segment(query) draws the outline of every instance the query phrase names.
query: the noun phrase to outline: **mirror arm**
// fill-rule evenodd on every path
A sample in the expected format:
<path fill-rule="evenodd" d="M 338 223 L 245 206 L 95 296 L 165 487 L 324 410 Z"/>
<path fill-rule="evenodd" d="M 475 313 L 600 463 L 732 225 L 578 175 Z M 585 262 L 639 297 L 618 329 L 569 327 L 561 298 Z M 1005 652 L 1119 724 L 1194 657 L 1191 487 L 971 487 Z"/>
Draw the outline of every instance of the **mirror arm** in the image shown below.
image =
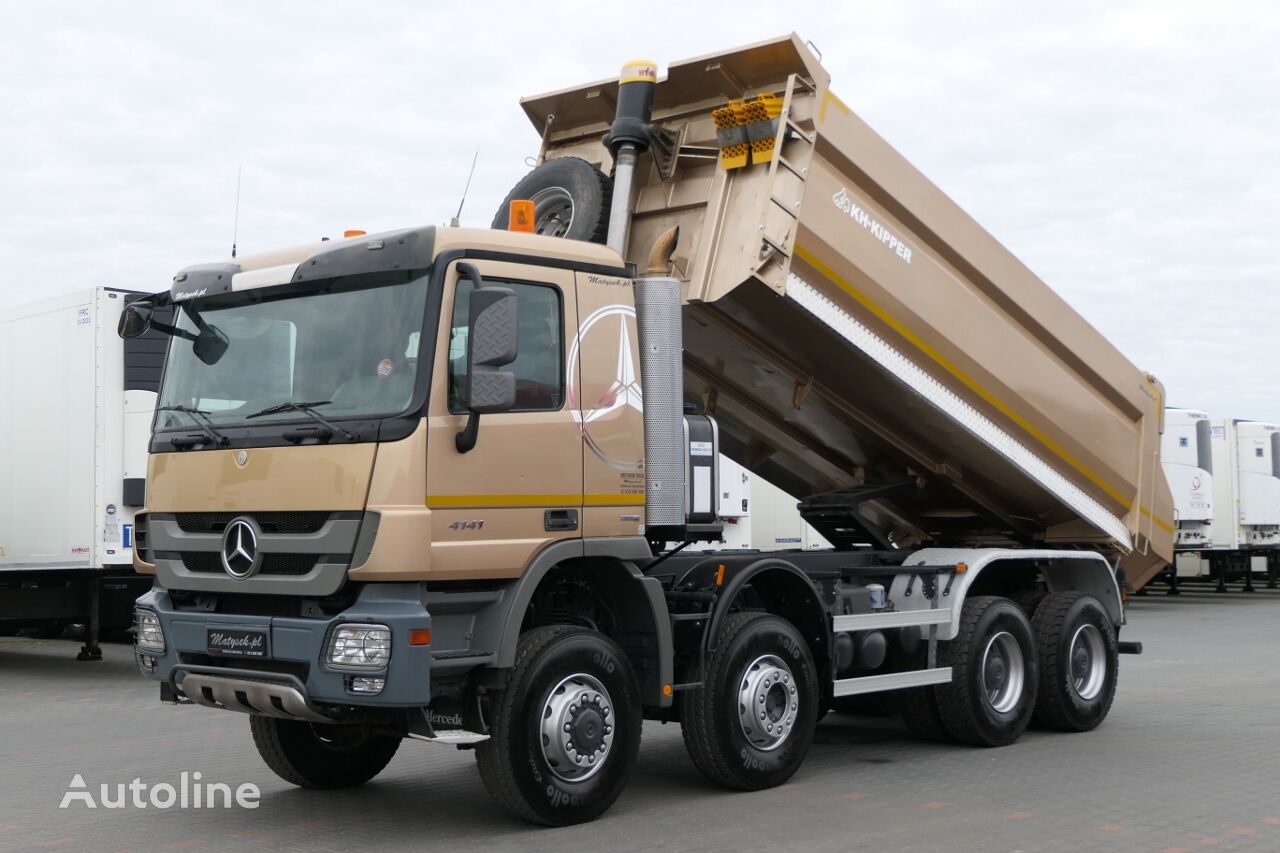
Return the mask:
<path fill-rule="evenodd" d="M 459 453 L 466 454 L 475 448 L 478 440 L 480 413 L 471 411 L 464 429 L 455 434 L 455 446 Z"/>
<path fill-rule="evenodd" d="M 455 446 L 459 453 L 465 454 L 474 449 L 478 441 L 478 436 L 480 413 L 471 411 L 464 429 L 455 434 Z M 479 271 L 474 265 L 466 263 L 458 263 L 457 268 L 458 272 L 469 279 L 476 290 L 484 287 L 483 281 Z"/>
<path fill-rule="evenodd" d="M 149 327 L 171 336 L 181 338 L 193 342 L 197 340 L 198 336 L 188 331 L 175 326 L 159 322 L 153 320 Z"/>
<path fill-rule="evenodd" d="M 472 282 L 474 289 L 481 289 L 485 286 L 479 271 L 474 265 L 466 263 L 457 263 L 457 269 L 460 274 L 465 276 Z"/>

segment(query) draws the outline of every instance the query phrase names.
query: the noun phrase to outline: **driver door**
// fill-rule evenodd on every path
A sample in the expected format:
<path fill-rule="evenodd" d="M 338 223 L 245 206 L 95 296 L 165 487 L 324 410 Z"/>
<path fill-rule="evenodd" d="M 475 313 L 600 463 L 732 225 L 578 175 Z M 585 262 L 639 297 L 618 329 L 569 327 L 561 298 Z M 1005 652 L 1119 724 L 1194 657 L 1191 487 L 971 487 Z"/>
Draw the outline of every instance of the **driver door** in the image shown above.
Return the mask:
<path fill-rule="evenodd" d="M 431 510 L 431 573 L 444 579 L 519 577 L 534 554 L 554 541 L 582 536 L 583 490 L 582 438 L 568 403 L 568 349 L 578 322 L 573 272 L 530 265 L 487 261 L 464 261 L 477 267 L 485 283 L 511 288 L 519 297 L 519 337 L 516 360 L 504 369 L 516 374 L 516 404 L 512 411 L 480 416 L 478 439 L 472 451 L 459 453 L 454 436 L 465 427 L 469 416 L 465 408 L 467 313 L 472 283 L 452 264 L 446 274 L 428 415 L 427 505 Z"/>

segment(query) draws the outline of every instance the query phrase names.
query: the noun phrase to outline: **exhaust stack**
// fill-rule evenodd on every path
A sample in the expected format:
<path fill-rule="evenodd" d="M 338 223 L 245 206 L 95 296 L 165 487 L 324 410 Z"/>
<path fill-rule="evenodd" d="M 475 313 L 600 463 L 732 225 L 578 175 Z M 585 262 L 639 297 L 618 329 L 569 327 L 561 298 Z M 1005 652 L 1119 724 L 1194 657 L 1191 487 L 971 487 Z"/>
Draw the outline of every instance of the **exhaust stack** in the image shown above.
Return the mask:
<path fill-rule="evenodd" d="M 678 227 L 667 231 L 654 243 L 645 277 L 635 280 L 635 293 L 642 379 L 646 491 L 646 530 L 651 539 L 660 536 L 671 541 L 681 538 L 685 520 L 685 430 L 683 422 L 683 350 L 681 316 L 682 288 L 679 280 L 666 275 L 678 237 Z"/>

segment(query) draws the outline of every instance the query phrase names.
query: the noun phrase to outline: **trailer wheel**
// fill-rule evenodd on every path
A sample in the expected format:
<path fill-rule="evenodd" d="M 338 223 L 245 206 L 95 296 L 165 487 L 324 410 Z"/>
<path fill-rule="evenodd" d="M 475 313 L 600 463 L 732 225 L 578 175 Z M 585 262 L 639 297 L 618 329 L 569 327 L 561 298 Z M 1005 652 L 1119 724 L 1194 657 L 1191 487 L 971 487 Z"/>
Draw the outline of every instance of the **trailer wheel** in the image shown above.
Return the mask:
<path fill-rule="evenodd" d="M 537 234 L 601 243 L 606 239 L 611 191 L 611 179 L 584 159 L 573 157 L 562 157 L 541 163 L 514 186 L 495 215 L 491 228 L 504 230 L 508 227 L 510 202 L 519 199 L 532 200 L 535 210 L 535 229 Z"/>
<path fill-rule="evenodd" d="M 980 596 L 967 600 L 963 606 L 959 631 L 954 641 L 939 644 L 938 665 L 952 667 L 953 675 L 951 682 L 935 686 L 933 693 L 942 726 L 957 741 L 978 746 L 1002 746 L 1015 742 L 1026 729 L 1035 708 L 1038 680 L 1036 649 L 1031 625 L 1022 609 L 1008 599 L 991 596 Z"/>
<path fill-rule="evenodd" d="M 1032 625 L 1039 653 L 1040 674 L 1039 691 L 1035 712 L 1036 721 L 1049 728 L 1065 731 L 1080 732 L 1094 729 L 1105 719 L 1113 702 L 1118 676 L 1118 645 L 1114 628 L 1101 603 L 1093 596 L 1079 592 L 1050 593 L 1036 612 Z"/>
<path fill-rule="evenodd" d="M 816 671 L 807 642 L 790 622 L 768 613 L 737 613 L 726 618 L 716 650 L 707 656 L 704 685 L 690 692 L 682 710 L 682 734 L 693 763 L 711 781 L 736 790 L 758 790 L 777 786 L 791 777 L 804 759 L 814 736 L 819 699 Z"/>
<path fill-rule="evenodd" d="M 383 770 L 398 750 L 401 738 L 384 735 L 373 735 L 356 726 L 326 725 L 254 715 L 250 719 L 251 733 L 259 753 L 270 769 L 287 782 L 304 788 L 331 789 L 358 786 L 370 780 Z"/>
<path fill-rule="evenodd" d="M 528 631 L 519 638 L 514 668 L 509 671 L 504 689 L 490 704 L 490 740 L 477 745 L 476 754 L 481 778 L 490 795 L 512 814 L 531 822 L 555 827 L 591 821 L 609 808 L 621 793 L 634 766 L 639 747 L 642 721 L 638 686 L 629 661 L 614 641 L 602 634 L 573 626 L 547 626 Z"/>

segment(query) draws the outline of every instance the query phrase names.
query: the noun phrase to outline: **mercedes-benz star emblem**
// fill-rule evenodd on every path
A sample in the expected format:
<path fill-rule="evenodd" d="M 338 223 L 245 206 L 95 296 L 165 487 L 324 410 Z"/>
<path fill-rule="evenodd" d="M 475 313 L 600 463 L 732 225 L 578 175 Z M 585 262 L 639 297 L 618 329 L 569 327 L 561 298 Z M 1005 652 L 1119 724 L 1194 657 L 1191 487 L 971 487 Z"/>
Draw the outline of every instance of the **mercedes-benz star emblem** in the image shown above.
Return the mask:
<path fill-rule="evenodd" d="M 624 408 L 643 413 L 643 397 L 633 357 L 630 327 L 635 323 L 635 309 L 627 305 L 609 305 L 595 311 L 582 324 L 572 343 L 569 362 L 571 366 L 569 385 L 572 415 L 578 423 L 586 445 L 603 461 L 618 470 L 634 472 L 643 471 L 643 459 L 619 459 L 612 456 L 596 441 L 591 432 L 592 424 Z M 579 374 L 578 365 L 583 341 L 596 323 L 616 316 L 620 324 L 615 379 L 592 407 L 587 400 L 581 400 L 577 380 Z"/>
<path fill-rule="evenodd" d="M 255 573 L 260 566 L 261 556 L 258 550 L 257 535 L 254 525 L 246 518 L 241 517 L 231 521 L 226 528 L 223 536 L 221 554 L 222 565 L 227 574 L 238 579 L 244 579 Z"/>

